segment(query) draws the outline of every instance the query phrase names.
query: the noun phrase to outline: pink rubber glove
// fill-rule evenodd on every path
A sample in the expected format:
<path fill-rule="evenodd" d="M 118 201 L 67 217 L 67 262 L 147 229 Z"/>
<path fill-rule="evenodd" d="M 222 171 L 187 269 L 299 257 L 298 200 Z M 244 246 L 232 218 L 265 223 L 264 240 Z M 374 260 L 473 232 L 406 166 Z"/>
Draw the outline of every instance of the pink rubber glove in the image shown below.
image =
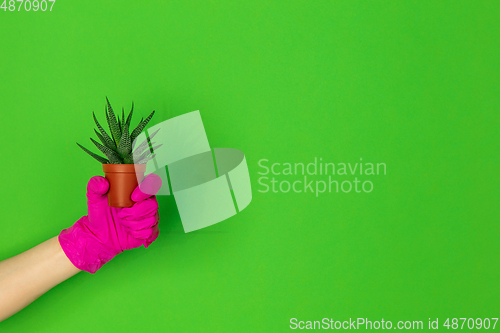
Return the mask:
<path fill-rule="evenodd" d="M 81 218 L 70 228 L 62 230 L 58 238 L 62 248 L 69 259 L 76 267 L 87 272 L 94 273 L 115 256 L 123 251 L 143 245 L 147 248 L 157 237 L 159 233 L 158 224 L 159 219 L 157 202 L 155 196 L 147 193 L 157 193 L 161 186 L 161 178 L 154 174 L 149 174 L 133 192 L 131 198 L 135 203 L 131 208 L 121 208 L 109 207 L 106 194 L 109 188 L 109 183 L 104 177 L 98 176 L 92 177 L 87 185 L 88 215 Z"/>

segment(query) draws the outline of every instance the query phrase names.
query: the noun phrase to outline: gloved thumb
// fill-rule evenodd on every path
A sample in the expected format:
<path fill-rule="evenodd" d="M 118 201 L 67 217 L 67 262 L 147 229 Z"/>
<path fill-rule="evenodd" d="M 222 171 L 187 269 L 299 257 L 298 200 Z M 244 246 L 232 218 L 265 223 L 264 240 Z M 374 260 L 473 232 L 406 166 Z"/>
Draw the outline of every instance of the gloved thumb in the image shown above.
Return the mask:
<path fill-rule="evenodd" d="M 95 204 L 100 203 L 107 199 L 106 194 L 109 189 L 109 183 L 105 177 L 99 176 L 93 176 L 89 181 L 87 187 L 87 196 L 89 203 Z"/>

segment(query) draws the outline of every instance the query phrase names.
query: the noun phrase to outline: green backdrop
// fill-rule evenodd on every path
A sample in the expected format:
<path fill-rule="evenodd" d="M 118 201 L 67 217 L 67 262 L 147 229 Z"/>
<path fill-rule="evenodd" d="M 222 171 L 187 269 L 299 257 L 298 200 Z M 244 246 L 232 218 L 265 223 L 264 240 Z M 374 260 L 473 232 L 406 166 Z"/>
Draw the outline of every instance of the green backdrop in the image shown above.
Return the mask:
<path fill-rule="evenodd" d="M 124 252 L 93 275 L 83 272 L 54 288 L 25 309 L 0 324 L 0 332 L 260 332 L 290 331 L 290 319 L 305 320 L 364 318 L 371 320 L 422 320 L 426 329 L 428 320 L 452 318 L 500 317 L 499 210 L 500 1 L 166 1 L 74 2 L 58 0 L 50 12 L 0 11 L 0 96 L 1 108 L 0 153 L 4 161 L 1 174 L 0 260 L 15 255 L 55 235 L 86 214 L 85 185 L 91 176 L 103 173 L 100 165 L 75 146 L 77 141 L 89 147 L 93 129 L 92 110 L 103 119 L 106 94 L 116 110 L 135 101 L 137 114 L 134 121 L 156 109 L 152 124 L 194 110 L 200 110 L 211 146 L 238 148 L 246 154 L 253 188 L 253 201 L 244 211 L 216 225 L 185 235 L 173 197 L 160 197 L 160 237 L 149 247 Z M 271 163 L 311 163 L 315 158 L 334 163 L 386 163 L 386 175 L 358 176 L 373 183 L 373 192 L 355 193 L 261 193 L 259 160 L 266 159 Z M 302 175 L 276 176 L 277 181 L 303 180 Z M 353 175 L 334 175 L 338 181 L 353 180 Z M 307 179 L 324 180 L 319 174 Z"/>

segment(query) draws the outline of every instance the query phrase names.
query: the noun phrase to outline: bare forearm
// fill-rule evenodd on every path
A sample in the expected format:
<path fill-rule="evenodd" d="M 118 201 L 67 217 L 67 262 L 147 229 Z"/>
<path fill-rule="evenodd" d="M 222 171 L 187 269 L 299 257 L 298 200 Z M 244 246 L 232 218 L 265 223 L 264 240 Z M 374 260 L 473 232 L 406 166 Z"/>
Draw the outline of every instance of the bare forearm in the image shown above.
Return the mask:
<path fill-rule="evenodd" d="M 54 237 L 18 255 L 0 262 L 0 321 L 12 315 L 28 305 L 44 293 L 56 285 L 74 275 L 80 271 L 67 258 L 60 245 L 57 237 Z"/>

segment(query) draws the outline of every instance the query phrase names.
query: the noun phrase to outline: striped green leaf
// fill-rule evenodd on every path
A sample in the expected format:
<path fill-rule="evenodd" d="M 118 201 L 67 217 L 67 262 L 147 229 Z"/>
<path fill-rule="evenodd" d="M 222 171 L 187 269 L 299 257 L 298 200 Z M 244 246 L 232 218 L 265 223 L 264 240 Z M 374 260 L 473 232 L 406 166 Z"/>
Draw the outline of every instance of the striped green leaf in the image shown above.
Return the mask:
<path fill-rule="evenodd" d="M 116 149 L 116 145 L 113 140 L 103 128 L 98 121 L 96 117 L 94 111 L 93 113 L 93 117 L 97 127 L 104 140 L 103 143 L 104 144 L 109 148 L 112 149 Z"/>
<path fill-rule="evenodd" d="M 98 149 L 107 156 L 111 164 L 121 164 L 124 162 L 123 161 L 118 154 L 114 151 L 105 146 L 98 143 L 98 142 L 91 138 L 91 140 Z"/>
<path fill-rule="evenodd" d="M 107 110 L 106 114 L 108 123 L 113 139 L 117 145 L 118 145 L 121 138 L 121 132 L 119 124 L 117 120 L 114 112 L 107 97 L 106 96 L 107 106 Z"/>
<path fill-rule="evenodd" d="M 133 154 L 137 154 L 135 155 L 142 153 L 145 149 L 149 149 L 149 143 L 147 139 L 145 140 L 133 150 Z"/>
<path fill-rule="evenodd" d="M 81 145 L 77 143 L 78 146 L 82 149 L 88 154 L 98 161 L 103 164 L 109 164 L 110 161 L 90 151 Z"/>
<path fill-rule="evenodd" d="M 123 129 L 123 133 L 120 140 L 117 150 L 120 155 L 120 156 L 125 157 L 129 155 L 132 150 L 131 139 L 129 134 L 129 130 L 127 125 L 125 124 Z"/>
<path fill-rule="evenodd" d="M 136 162 L 134 163 L 139 164 L 144 164 L 148 162 L 148 161 L 152 159 L 157 155 L 155 154 L 154 154 L 150 156 L 141 160 L 139 160 Z"/>
<path fill-rule="evenodd" d="M 133 113 L 134 105 L 134 104 L 132 101 L 132 105 L 130 113 L 129 113 L 127 118 L 126 123 L 130 129 L 130 127 L 131 121 Z"/>
<path fill-rule="evenodd" d="M 103 145 L 107 146 L 105 140 L 101 134 L 94 129 L 94 131 L 96 135 L 99 139 Z"/>
<path fill-rule="evenodd" d="M 122 106 L 122 113 L 121 122 L 119 117 L 118 121 L 120 125 L 120 129 L 122 133 L 123 136 L 123 129 L 125 128 L 124 124 L 125 126 L 125 120 L 124 109 Z"/>
<path fill-rule="evenodd" d="M 149 150 L 147 150 L 139 156 L 135 158 L 134 159 L 134 163 L 139 164 L 138 161 L 140 161 L 148 157 L 152 154 L 154 154 Z M 139 154 L 134 155 L 136 156 Z"/>
<path fill-rule="evenodd" d="M 151 149 L 152 153 L 153 152 L 160 148 L 163 144 L 158 144 L 160 145 L 153 146 Z"/>
<path fill-rule="evenodd" d="M 153 116 L 155 112 L 154 110 L 145 120 L 141 121 L 138 125 L 132 132 L 130 136 L 131 138 L 132 143 L 135 139 L 142 131 L 146 126 Z"/>
<path fill-rule="evenodd" d="M 151 141 L 154 137 L 159 131 L 161 129 L 159 129 L 157 130 L 147 138 L 143 141 L 142 141 L 140 145 L 138 145 L 136 149 L 144 149 L 144 145 L 147 145 L 149 141 Z M 133 149 L 137 146 L 133 144 Z"/>
<path fill-rule="evenodd" d="M 164 144 L 157 145 L 152 147 L 151 149 L 147 143 L 145 146 L 139 147 L 127 156 L 126 160 L 134 160 L 134 156 L 138 157 L 137 159 L 139 160 L 139 156 L 143 158 L 144 157 L 143 154 L 147 152 L 148 154 L 153 153 L 155 153 L 153 152 Z M 153 143 L 150 144 L 154 144 L 154 141 Z"/>

